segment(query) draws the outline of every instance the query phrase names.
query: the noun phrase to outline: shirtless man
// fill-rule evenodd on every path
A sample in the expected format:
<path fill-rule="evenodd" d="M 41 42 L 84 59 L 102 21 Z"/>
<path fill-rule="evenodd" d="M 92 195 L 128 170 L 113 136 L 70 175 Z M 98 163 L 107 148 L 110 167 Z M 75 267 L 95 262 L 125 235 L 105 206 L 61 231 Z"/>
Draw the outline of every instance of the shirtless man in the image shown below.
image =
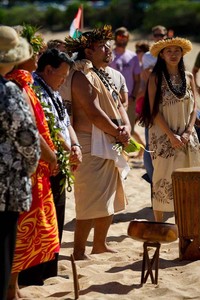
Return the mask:
<path fill-rule="evenodd" d="M 97 29 L 83 34 L 79 39 L 79 43 L 77 43 L 77 38 L 74 42 L 70 37 L 66 38 L 66 45 L 70 52 L 78 52 L 77 63 L 75 61 L 75 69 L 72 73 L 67 84 L 71 85 L 71 94 L 73 118 L 73 125 L 79 139 L 82 149 L 83 159 L 80 168 L 75 171 L 75 185 L 76 221 L 74 247 L 74 256 L 76 260 L 88 258 L 85 252 L 86 244 L 88 236 L 92 227 L 94 227 L 94 234 L 92 254 L 107 252 L 115 252 L 106 243 L 107 234 L 115 212 L 123 210 L 126 202 L 122 182 L 121 175 L 115 161 L 115 152 L 112 148 L 113 143 L 120 142 L 126 146 L 130 137 L 130 124 L 125 110 L 118 97 L 117 93 L 113 92 L 112 84 L 101 69 L 105 61 L 109 61 L 111 53 L 108 44 L 108 40 L 112 39 L 111 26 L 104 26 L 103 28 Z M 106 141 L 107 146 L 110 150 L 110 154 L 106 155 L 103 146 L 102 140 Z M 127 166 L 126 161 L 123 166 Z"/>

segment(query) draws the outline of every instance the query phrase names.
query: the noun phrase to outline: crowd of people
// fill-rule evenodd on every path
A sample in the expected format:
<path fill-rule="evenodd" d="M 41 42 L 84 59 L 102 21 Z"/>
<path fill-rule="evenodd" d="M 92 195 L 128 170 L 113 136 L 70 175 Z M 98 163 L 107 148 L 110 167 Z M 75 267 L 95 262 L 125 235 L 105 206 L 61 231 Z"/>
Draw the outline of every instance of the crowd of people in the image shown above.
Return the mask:
<path fill-rule="evenodd" d="M 20 292 L 19 285 L 44 285 L 44 279 L 58 275 L 58 261 L 64 222 L 66 190 L 70 191 L 73 181 L 76 218 L 74 234 L 74 260 L 90 259 L 90 255 L 86 251 L 86 245 L 90 230 L 94 230 L 92 254 L 115 251 L 106 244 L 107 235 L 115 213 L 125 210 L 127 202 L 123 182 L 129 171 L 129 164 L 125 158 L 112 148 L 118 143 L 123 151 L 129 144 L 132 136 L 151 153 L 140 150 L 137 157 L 143 158 L 152 193 L 152 205 L 156 222 L 163 222 L 163 212 L 174 211 L 171 175 L 176 168 L 185 167 L 200 166 L 199 140 L 195 128 L 200 122 L 197 116 L 197 107 L 196 94 L 199 90 L 197 75 L 200 65 L 197 57 L 192 73 L 185 70 L 183 58 L 192 48 L 190 40 L 169 35 L 166 28 L 159 25 L 152 28 L 153 42 L 142 40 L 135 42 L 135 52 L 127 49 L 130 35 L 126 27 L 120 27 L 113 33 L 111 25 L 107 25 L 82 33 L 76 40 L 68 36 L 63 40 L 51 40 L 46 44 L 36 28 L 30 25 L 12 27 L 0 25 L 0 158 L 0 235 L 1 239 L 0 252 L 0 300 L 19 299 L 23 297 Z M 144 126 L 146 140 L 144 142 L 135 130 L 136 121 Z"/>

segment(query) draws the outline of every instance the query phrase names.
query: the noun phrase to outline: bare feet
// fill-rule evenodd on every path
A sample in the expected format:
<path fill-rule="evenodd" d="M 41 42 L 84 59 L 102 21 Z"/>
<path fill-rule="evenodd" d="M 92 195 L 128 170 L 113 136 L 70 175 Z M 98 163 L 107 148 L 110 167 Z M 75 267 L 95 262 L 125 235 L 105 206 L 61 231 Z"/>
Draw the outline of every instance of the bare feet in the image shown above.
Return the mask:
<path fill-rule="evenodd" d="M 15 292 L 15 296 L 14 299 L 11 295 L 7 297 L 7 300 L 18 300 L 23 298 L 27 298 L 26 297 L 23 293 L 21 293 L 20 289 L 17 289 L 16 294 Z"/>
<path fill-rule="evenodd" d="M 8 289 L 7 296 L 7 300 L 16 300 L 24 298 L 26 298 L 20 291 L 18 283 L 18 273 L 14 273 L 12 274 L 11 275 Z"/>
<path fill-rule="evenodd" d="M 21 292 L 19 288 L 17 290 L 17 297 L 19 297 L 15 299 L 18 299 L 26 298 L 26 296 Z"/>
<path fill-rule="evenodd" d="M 90 256 L 84 253 L 85 254 L 79 253 L 74 253 L 76 252 L 73 253 L 74 259 L 75 260 L 90 260 L 91 259 Z"/>
<path fill-rule="evenodd" d="M 106 252 L 114 253 L 118 253 L 118 251 L 108 247 L 106 244 L 105 246 L 101 247 L 93 247 L 91 254 L 98 254 Z"/>

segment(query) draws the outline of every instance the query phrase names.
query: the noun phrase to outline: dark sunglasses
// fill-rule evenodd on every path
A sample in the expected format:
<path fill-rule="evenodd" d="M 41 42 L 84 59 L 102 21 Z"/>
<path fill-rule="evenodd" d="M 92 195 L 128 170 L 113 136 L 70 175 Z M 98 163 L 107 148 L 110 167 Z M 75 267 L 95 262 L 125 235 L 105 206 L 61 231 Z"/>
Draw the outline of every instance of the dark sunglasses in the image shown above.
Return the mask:
<path fill-rule="evenodd" d="M 157 37 L 164 37 L 166 35 L 164 34 L 155 34 L 152 36 Z"/>
<path fill-rule="evenodd" d="M 116 38 L 119 39 L 128 39 L 128 36 L 124 35 L 117 35 Z"/>

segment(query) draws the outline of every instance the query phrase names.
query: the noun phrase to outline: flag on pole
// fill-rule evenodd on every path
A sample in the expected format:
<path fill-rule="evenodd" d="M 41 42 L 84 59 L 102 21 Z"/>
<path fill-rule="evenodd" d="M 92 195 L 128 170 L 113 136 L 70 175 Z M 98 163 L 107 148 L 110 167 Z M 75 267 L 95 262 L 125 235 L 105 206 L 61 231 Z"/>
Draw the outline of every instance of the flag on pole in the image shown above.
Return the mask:
<path fill-rule="evenodd" d="M 81 31 L 83 27 L 83 8 L 84 7 L 80 6 L 76 15 L 70 27 L 70 31 L 69 34 L 72 38 L 77 38 L 81 35 Z"/>

